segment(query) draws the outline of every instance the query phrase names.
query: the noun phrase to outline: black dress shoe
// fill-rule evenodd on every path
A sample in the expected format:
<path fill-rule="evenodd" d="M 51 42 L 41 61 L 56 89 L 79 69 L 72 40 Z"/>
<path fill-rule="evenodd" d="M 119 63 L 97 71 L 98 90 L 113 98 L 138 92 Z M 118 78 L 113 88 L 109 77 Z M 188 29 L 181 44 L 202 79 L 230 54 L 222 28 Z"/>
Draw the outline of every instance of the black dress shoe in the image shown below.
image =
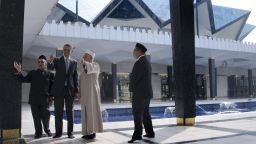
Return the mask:
<path fill-rule="evenodd" d="M 68 134 L 68 138 L 72 139 L 75 138 L 73 134 Z"/>
<path fill-rule="evenodd" d="M 94 133 L 90 135 L 91 137 L 89 138 L 94 139 L 96 137 L 96 133 Z"/>
<path fill-rule="evenodd" d="M 142 138 L 133 138 L 129 141 L 128 142 L 128 143 L 132 143 L 137 140 L 142 140 Z"/>
<path fill-rule="evenodd" d="M 56 135 L 52 137 L 54 138 L 59 138 L 63 135 L 61 134 L 56 134 Z"/>
<path fill-rule="evenodd" d="M 51 131 L 47 131 L 45 132 L 48 137 L 51 137 L 52 135 Z"/>
<path fill-rule="evenodd" d="M 144 135 L 143 136 L 143 137 L 152 138 L 156 137 L 155 136 L 154 134 L 146 134 Z"/>
<path fill-rule="evenodd" d="M 92 139 L 93 139 L 97 136 L 96 135 L 94 132 L 93 134 L 87 135 L 82 136 L 83 139 L 89 139 L 87 140 Z"/>

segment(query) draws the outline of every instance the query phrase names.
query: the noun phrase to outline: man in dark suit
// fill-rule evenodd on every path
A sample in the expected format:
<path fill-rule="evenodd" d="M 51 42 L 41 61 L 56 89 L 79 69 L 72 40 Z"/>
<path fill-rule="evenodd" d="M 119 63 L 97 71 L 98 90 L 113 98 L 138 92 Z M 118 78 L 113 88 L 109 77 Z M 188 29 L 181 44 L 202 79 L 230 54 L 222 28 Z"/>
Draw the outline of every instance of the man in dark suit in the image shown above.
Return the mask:
<path fill-rule="evenodd" d="M 50 92 L 54 76 L 54 74 L 49 71 L 46 70 L 47 66 L 46 56 L 41 55 L 38 60 L 37 69 L 31 71 L 24 77 L 21 72 L 22 72 L 21 64 L 19 64 L 16 62 L 14 62 L 14 67 L 17 71 L 16 75 L 17 75 L 18 80 L 22 82 L 26 82 L 31 83 L 31 86 L 29 96 L 29 104 L 31 105 L 31 109 L 34 123 L 35 130 L 35 134 L 34 138 L 40 138 L 42 135 L 42 126 L 41 121 L 43 124 L 44 130 L 47 135 L 48 136 L 52 136 L 52 135 L 49 128 L 49 124 L 50 116 L 49 105 L 52 99 Z"/>
<path fill-rule="evenodd" d="M 135 129 L 132 138 L 128 143 L 132 143 L 137 140 L 141 140 L 142 138 L 142 129 L 143 131 L 142 125 L 143 123 L 146 133 L 143 137 L 154 138 L 155 134 L 152 126 L 152 122 L 151 117 L 149 111 L 150 100 L 153 96 L 153 93 L 151 79 L 151 66 L 150 62 L 146 59 L 145 53 L 147 50 L 143 44 L 137 43 L 134 49 L 133 54 L 134 58 L 137 59 L 132 70 L 132 72 L 130 76 L 130 80 L 129 89 L 132 95 L 132 107 L 134 119 L 134 123 Z"/>
<path fill-rule="evenodd" d="M 62 121 L 63 117 L 64 100 L 65 102 L 67 119 L 68 123 L 67 132 L 69 138 L 74 138 L 73 133 L 73 102 L 75 97 L 77 97 L 78 91 L 78 81 L 77 64 L 76 60 L 72 59 L 70 56 L 72 52 L 72 46 L 68 44 L 65 44 L 63 48 L 63 54 L 64 55 L 59 58 L 55 58 L 52 56 L 50 57 L 50 61 L 48 64 L 48 68 L 53 70 L 54 69 L 56 70 L 56 74 L 54 80 L 52 91 L 52 93 L 54 97 L 55 119 L 55 126 L 56 132 L 54 137 L 52 138 L 58 138 L 62 136 L 63 120 Z"/>

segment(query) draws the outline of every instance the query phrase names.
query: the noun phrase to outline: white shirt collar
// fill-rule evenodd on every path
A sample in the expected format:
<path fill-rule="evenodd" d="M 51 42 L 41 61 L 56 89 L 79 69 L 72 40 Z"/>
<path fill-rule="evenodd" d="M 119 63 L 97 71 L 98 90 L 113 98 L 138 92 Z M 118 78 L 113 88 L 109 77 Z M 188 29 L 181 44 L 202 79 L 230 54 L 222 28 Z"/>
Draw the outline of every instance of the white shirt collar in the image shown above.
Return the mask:
<path fill-rule="evenodd" d="M 70 55 L 67 59 L 64 55 L 64 59 L 66 60 L 70 60 Z"/>
<path fill-rule="evenodd" d="M 146 55 L 142 55 L 138 57 L 136 61 L 137 61 L 142 57 Z"/>

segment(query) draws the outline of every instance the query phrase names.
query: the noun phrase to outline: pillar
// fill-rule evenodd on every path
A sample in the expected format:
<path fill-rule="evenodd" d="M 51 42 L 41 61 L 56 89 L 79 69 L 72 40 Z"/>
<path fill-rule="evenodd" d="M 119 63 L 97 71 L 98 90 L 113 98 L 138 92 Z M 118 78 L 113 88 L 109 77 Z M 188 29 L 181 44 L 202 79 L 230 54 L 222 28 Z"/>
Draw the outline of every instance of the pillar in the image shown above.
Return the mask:
<path fill-rule="evenodd" d="M 209 76 L 210 86 L 210 98 L 212 98 L 212 99 L 216 97 L 217 93 L 217 88 L 216 73 L 215 64 L 215 60 L 210 58 L 211 59 L 208 59 Z"/>
<path fill-rule="evenodd" d="M 21 121 L 21 83 L 17 82 L 16 78 L 14 75 L 13 61 L 15 60 L 22 63 L 23 36 L 24 11 L 24 0 L 0 0 L 0 19 L 1 17 L 0 24 L 0 69 L 1 67 L 0 74 L 0 108 L 0 133 L 3 141 L 14 141 L 18 139 L 20 135 Z"/>
<path fill-rule="evenodd" d="M 253 90 L 252 84 L 253 86 L 252 75 L 252 69 L 249 69 L 248 72 L 248 93 L 249 97 L 252 97 L 253 95 L 252 89 Z"/>
<path fill-rule="evenodd" d="M 175 104 L 177 120 L 177 125 L 194 125 L 195 121 L 195 79 L 195 44 L 194 21 L 194 9 L 193 0 L 170 0 L 170 4 L 171 12 L 170 10 L 171 17 L 172 47 L 174 76 L 175 94 Z"/>
<path fill-rule="evenodd" d="M 167 76 L 168 90 L 168 98 L 172 98 L 172 66 L 169 66 L 168 64 L 167 69 Z"/>
<path fill-rule="evenodd" d="M 113 64 L 111 65 L 112 71 L 112 77 L 113 91 L 113 97 L 116 101 L 117 99 L 117 64 Z"/>
<path fill-rule="evenodd" d="M 236 76 L 235 75 L 231 75 L 229 76 L 228 77 L 228 98 L 235 98 L 237 95 L 237 93 L 236 82 L 237 84 L 236 80 Z"/>

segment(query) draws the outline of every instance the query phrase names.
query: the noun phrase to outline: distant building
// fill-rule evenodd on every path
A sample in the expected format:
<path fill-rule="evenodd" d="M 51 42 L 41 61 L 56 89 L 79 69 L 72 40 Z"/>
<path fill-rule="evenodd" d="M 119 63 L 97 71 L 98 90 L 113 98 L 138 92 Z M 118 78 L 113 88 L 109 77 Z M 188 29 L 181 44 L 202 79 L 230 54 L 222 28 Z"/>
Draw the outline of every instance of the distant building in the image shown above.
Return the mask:
<path fill-rule="evenodd" d="M 169 0 L 78 0 L 78 12 L 76 15 L 76 0 L 60 0 L 56 3 L 47 4 L 48 8 L 41 12 L 42 17 L 38 16 L 38 24 L 31 18 L 30 13 L 25 14 L 24 36 L 24 65 L 27 70 L 34 66 L 30 61 L 41 54 L 50 55 L 60 48 L 66 43 L 72 44 L 75 48 L 73 56 L 79 60 L 82 56 L 86 49 L 92 49 L 96 52 L 96 56 L 95 60 L 99 62 L 101 67 L 101 78 L 102 98 L 103 102 L 125 101 L 129 101 L 128 83 L 128 79 L 134 60 L 132 56 L 132 51 L 136 42 L 144 43 L 149 50 L 153 71 L 152 77 L 154 90 L 154 99 L 165 100 L 173 97 L 169 90 L 169 84 L 167 72 L 167 67 L 172 65 L 171 32 L 171 22 L 169 6 Z M 196 94 L 198 99 L 204 99 L 209 98 L 209 90 L 208 59 L 214 59 L 217 72 L 217 97 L 248 97 L 248 69 L 252 69 L 256 67 L 256 45 L 251 43 L 243 43 L 242 40 L 256 27 L 246 23 L 251 11 L 212 5 L 211 0 L 199 0 L 194 4 L 195 10 L 195 32 L 197 87 Z M 252 77 L 253 81 L 253 93 L 256 93 L 256 77 Z M 114 80 L 117 84 L 113 86 L 113 76 L 116 67 L 117 73 L 117 79 Z M 24 84 L 23 89 L 25 96 L 28 86 Z M 34 29 L 31 29 L 30 23 L 34 23 Z"/>

